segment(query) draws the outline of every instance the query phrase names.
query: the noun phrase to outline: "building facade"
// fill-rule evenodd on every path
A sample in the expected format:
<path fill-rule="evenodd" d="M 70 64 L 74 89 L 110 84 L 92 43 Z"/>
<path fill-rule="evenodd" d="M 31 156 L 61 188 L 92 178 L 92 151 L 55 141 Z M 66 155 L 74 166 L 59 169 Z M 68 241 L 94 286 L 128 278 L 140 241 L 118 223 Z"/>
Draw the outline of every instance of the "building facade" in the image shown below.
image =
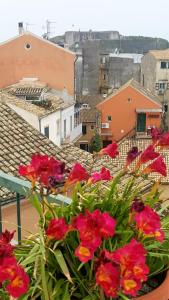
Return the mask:
<path fill-rule="evenodd" d="M 55 89 L 58 93 L 58 96 L 63 96 L 64 91 L 72 100 L 74 96 L 74 71 L 75 55 L 74 53 L 59 46 L 47 40 L 41 38 L 31 33 L 27 32 L 21 32 L 21 34 L 5 42 L 0 44 L 0 88 L 4 88 L 15 83 L 24 78 L 38 78 L 39 81 L 44 82 L 51 88 Z"/>
<path fill-rule="evenodd" d="M 160 128 L 161 125 L 162 107 L 158 98 L 154 96 L 146 90 L 142 88 L 140 84 L 133 80 L 131 80 L 124 85 L 118 90 L 103 101 L 97 105 L 97 107 L 101 114 L 101 133 L 103 141 L 103 145 L 109 144 L 113 141 L 119 141 L 125 137 L 137 135 L 138 136 L 145 136 L 145 137 L 149 134 L 151 127 L 155 127 Z"/>

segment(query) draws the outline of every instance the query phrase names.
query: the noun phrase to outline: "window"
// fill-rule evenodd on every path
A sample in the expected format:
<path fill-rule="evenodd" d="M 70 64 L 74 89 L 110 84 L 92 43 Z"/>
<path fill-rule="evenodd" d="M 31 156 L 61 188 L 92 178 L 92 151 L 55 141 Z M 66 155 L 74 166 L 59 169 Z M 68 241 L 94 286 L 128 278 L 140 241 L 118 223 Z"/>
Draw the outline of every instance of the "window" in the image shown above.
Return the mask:
<path fill-rule="evenodd" d="M 66 138 L 66 118 L 64 121 L 64 138 Z"/>
<path fill-rule="evenodd" d="M 163 61 L 161 61 L 161 69 L 169 69 L 169 62 Z"/>
<path fill-rule="evenodd" d="M 156 83 L 155 88 L 157 90 L 159 90 L 159 83 Z"/>
<path fill-rule="evenodd" d="M 57 120 L 56 123 L 56 134 L 59 135 L 60 133 L 60 120 Z"/>
<path fill-rule="evenodd" d="M 103 80 L 106 80 L 106 74 L 103 74 Z"/>
<path fill-rule="evenodd" d="M 71 132 L 73 128 L 72 123 L 72 116 L 70 116 L 70 130 Z"/>
<path fill-rule="evenodd" d="M 167 63 L 163 61 L 161 63 L 161 67 L 162 69 L 166 69 L 167 67 Z"/>
<path fill-rule="evenodd" d="M 87 132 L 87 128 L 86 125 L 82 125 L 82 132 L 84 136 Z"/>
<path fill-rule="evenodd" d="M 47 127 L 44 127 L 44 134 L 48 139 L 49 137 L 49 126 L 45 126 Z"/>
<path fill-rule="evenodd" d="M 95 129 L 94 128 L 94 125 L 91 125 L 91 130 Z"/>
<path fill-rule="evenodd" d="M 107 117 L 107 121 L 112 121 L 112 117 L 110 115 L 108 116 Z"/>
<path fill-rule="evenodd" d="M 165 88 L 165 82 L 161 82 L 160 84 L 159 82 L 159 88 L 160 90 L 164 90 Z"/>
<path fill-rule="evenodd" d="M 164 112 L 168 112 L 168 104 L 164 104 Z"/>
<path fill-rule="evenodd" d="M 31 48 L 31 46 L 28 42 L 25 46 L 26 51 L 27 50 L 30 50 Z"/>

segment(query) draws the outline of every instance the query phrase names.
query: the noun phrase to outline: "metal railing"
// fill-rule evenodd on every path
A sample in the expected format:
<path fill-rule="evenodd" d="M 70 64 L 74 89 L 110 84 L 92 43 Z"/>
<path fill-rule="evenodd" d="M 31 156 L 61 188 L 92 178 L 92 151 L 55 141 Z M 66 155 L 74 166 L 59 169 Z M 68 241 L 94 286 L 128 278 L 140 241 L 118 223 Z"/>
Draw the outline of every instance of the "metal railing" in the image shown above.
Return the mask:
<path fill-rule="evenodd" d="M 3 220 L 2 211 L 2 207 L 4 207 L 9 204 L 14 203 L 16 204 L 16 211 L 17 223 L 18 243 L 21 239 L 21 216 L 22 212 L 21 207 L 21 202 L 23 198 L 24 200 L 26 195 L 27 196 L 29 191 L 31 188 L 31 183 L 27 181 L 18 178 L 0 171 L 0 188 L 4 188 L 9 191 L 11 192 L 11 196 L 5 199 L 5 197 L 1 198 L 1 195 L 0 198 L 0 234 L 2 231 L 2 224 Z M 52 203 L 56 203 L 58 205 L 68 205 L 71 203 L 71 199 L 67 197 L 60 194 L 56 196 L 52 196 L 48 197 L 48 201 Z"/>

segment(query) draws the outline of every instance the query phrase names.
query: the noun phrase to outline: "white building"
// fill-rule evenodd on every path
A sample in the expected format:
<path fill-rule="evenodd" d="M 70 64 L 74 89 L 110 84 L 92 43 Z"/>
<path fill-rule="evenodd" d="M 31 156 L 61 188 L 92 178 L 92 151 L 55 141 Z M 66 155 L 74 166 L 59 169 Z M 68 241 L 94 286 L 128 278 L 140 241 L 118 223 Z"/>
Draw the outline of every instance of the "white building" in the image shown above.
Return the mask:
<path fill-rule="evenodd" d="M 82 125 L 74 121 L 74 114 L 75 114 L 73 101 L 64 101 L 60 98 L 50 93 L 43 94 L 43 99 L 35 100 L 33 101 L 21 99 L 15 96 L 5 92 L 2 92 L 0 95 L 2 101 L 3 101 L 19 115 L 26 121 L 39 131 L 50 139 L 54 143 L 59 146 L 64 143 L 69 143 L 74 141 L 81 135 L 82 131 Z M 35 87 L 33 92 L 36 92 Z M 28 90 L 27 93 L 28 96 Z"/>

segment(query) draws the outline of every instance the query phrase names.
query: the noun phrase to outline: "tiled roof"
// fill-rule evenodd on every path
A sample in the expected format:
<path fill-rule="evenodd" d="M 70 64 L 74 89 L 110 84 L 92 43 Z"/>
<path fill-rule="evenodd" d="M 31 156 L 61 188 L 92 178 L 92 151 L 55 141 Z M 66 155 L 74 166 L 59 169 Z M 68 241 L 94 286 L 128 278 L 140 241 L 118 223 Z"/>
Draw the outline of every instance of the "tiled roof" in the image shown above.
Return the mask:
<path fill-rule="evenodd" d="M 169 47 L 168 49 L 160 50 L 150 50 L 149 53 L 153 55 L 155 58 L 160 60 L 165 59 L 169 60 Z"/>
<path fill-rule="evenodd" d="M 83 108 L 80 112 L 81 123 L 82 122 L 96 122 L 96 118 L 98 114 L 98 110 L 96 109 L 96 105 L 102 101 L 103 101 L 104 98 L 102 96 L 98 95 L 85 95 L 87 96 L 82 96 L 80 100 L 78 101 L 82 104 L 88 104 L 89 106 L 89 108 Z"/>
<path fill-rule="evenodd" d="M 49 106 L 45 107 L 33 104 L 28 101 L 9 94 L 5 92 L 1 92 L 0 95 L 0 101 L 5 103 L 11 107 L 12 105 L 16 106 L 33 114 L 34 114 L 40 118 L 41 118 L 49 114 L 58 110 L 58 109 L 62 109 L 68 107 L 74 103 L 65 102 L 60 98 L 57 96 L 53 96 L 47 95 L 46 100 L 50 101 Z"/>
<path fill-rule="evenodd" d="M 105 102 L 111 99 L 117 95 L 122 91 L 128 87 L 130 86 L 132 87 L 140 93 L 144 95 L 146 97 L 151 101 L 155 102 L 155 104 L 159 106 L 160 109 L 162 106 L 160 101 L 158 97 L 154 95 L 146 89 L 139 83 L 133 79 L 132 79 L 130 80 L 122 86 L 116 91 L 108 96 L 104 101 L 100 102 L 100 105 Z M 98 105 L 99 107 L 99 104 Z"/>
<path fill-rule="evenodd" d="M 61 148 L 58 147 L 49 140 L 25 121 L 4 103 L 0 101 L 0 170 L 6 173 L 11 175 L 18 176 L 18 166 L 21 164 L 27 164 L 30 160 L 32 154 L 39 152 L 42 154 L 47 154 L 47 155 L 56 157 L 57 159 L 65 161 L 67 165 L 67 167 L 71 167 L 75 162 L 79 162 L 90 171 L 93 169 L 98 171 L 102 165 L 110 169 L 112 176 L 119 171 L 121 167 L 118 165 L 117 161 L 113 161 L 109 159 L 105 158 L 98 161 L 94 161 L 93 155 L 76 147 L 72 145 L 66 145 L 65 147 Z M 151 185 L 150 181 L 141 181 L 142 187 L 145 189 Z M 0 197 L 4 196 L 4 192 L 0 191 Z"/>

